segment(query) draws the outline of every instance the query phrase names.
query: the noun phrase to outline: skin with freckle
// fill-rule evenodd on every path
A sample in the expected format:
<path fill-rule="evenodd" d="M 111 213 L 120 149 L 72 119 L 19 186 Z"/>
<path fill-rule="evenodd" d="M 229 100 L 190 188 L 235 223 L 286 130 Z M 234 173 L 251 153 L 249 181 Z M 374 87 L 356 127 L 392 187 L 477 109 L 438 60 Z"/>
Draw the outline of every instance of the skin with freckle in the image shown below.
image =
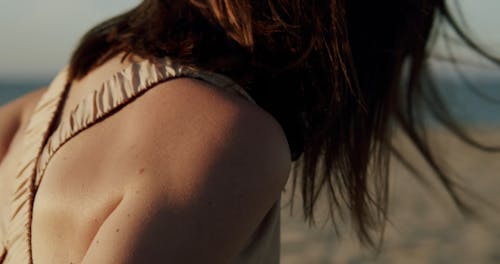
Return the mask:
<path fill-rule="evenodd" d="M 392 154 L 420 179 L 424 174 L 403 147 L 393 140 L 396 131 L 401 130 L 422 158 L 461 211 L 474 217 L 475 194 L 462 186 L 445 160 L 440 160 L 428 135 L 427 118 L 437 120 L 464 143 L 487 152 L 500 151 L 497 147 L 477 141 L 453 117 L 446 107 L 446 95 L 433 85 L 429 63 L 437 21 L 467 46 L 491 62 L 500 65 L 500 59 L 486 51 L 460 27 L 460 17 L 455 17 L 446 0 L 357 1 L 263 0 L 142 0 L 134 7 L 95 26 L 83 36 L 65 68 L 61 70 L 47 89 L 42 89 L 0 108 L 0 264 L 109 263 L 279 263 L 281 194 L 288 177 L 292 176 L 292 193 L 301 195 L 304 218 L 314 224 L 316 213 L 329 212 L 329 220 L 338 231 L 337 224 L 347 219 L 361 242 L 374 247 L 385 229 L 389 192 L 389 167 Z M 326 208 L 319 209 L 317 202 L 326 200 Z"/>
<path fill-rule="evenodd" d="M 130 253 L 144 250 L 139 244 L 158 243 L 163 245 L 162 238 L 175 237 L 176 243 L 169 247 L 172 253 L 162 250 L 150 254 L 176 254 L 182 250 L 175 247 L 183 244 L 182 237 L 196 237 L 195 241 L 209 245 L 215 245 L 212 240 L 233 240 L 222 252 L 235 252 L 244 248 L 253 231 L 260 228 L 257 224 L 262 220 L 270 229 L 261 231 L 271 243 L 279 243 L 279 237 L 275 225 L 279 207 L 275 206 L 288 172 L 289 154 L 285 136 L 271 117 L 242 98 L 204 82 L 186 78 L 178 78 L 158 85 L 110 116 L 75 134 L 50 156 L 47 165 L 43 167 L 43 154 L 37 166 L 43 170 L 33 207 L 31 251 L 37 264 L 66 263 L 111 263 L 111 259 L 118 260 L 117 256 L 130 257 Z M 56 126 L 49 136 L 57 134 L 64 125 L 64 121 L 73 117 L 73 109 L 99 88 L 99 84 L 111 75 L 132 65 L 133 60 L 121 61 L 119 55 L 95 70 L 85 78 L 72 84 L 60 109 L 60 126 Z M 13 133 L 8 156 L 0 165 L 0 177 L 7 175 L 1 171 L 14 170 L 15 156 L 23 153 L 23 129 Z M 12 111 L 19 111 L 20 128 L 26 127 L 31 113 L 46 90 L 41 90 L 21 100 L 24 106 L 12 106 Z M 269 153 L 256 162 L 267 166 L 256 166 L 246 160 L 248 151 Z M 228 223 L 219 217 L 227 213 L 239 220 L 235 230 L 229 231 Z M 230 159 L 230 173 L 216 167 L 219 158 Z M 261 177 L 275 181 L 268 185 L 270 196 L 262 195 Z M 17 189 L 15 183 L 6 179 L 0 188 Z M 263 149 L 252 140 L 269 140 Z M 252 199 L 241 191 L 259 194 L 258 199 Z M 272 208 L 272 221 L 267 222 L 267 211 Z M 144 228 L 158 225 L 159 231 L 151 231 Z M 213 225 L 213 229 L 200 229 L 202 224 Z M 252 206 L 245 206 L 245 212 L 237 212 L 245 202 Z M 251 210 L 259 211 L 251 219 L 247 215 Z M 269 173 L 284 176 L 279 178 L 268 177 Z M 239 169 L 252 174 L 244 177 Z M 253 203 L 266 206 L 259 210 Z M 239 235 L 239 238 L 218 237 Z M 181 223 L 192 228 L 180 228 Z M 215 258 L 227 258 L 223 253 Z M 282 164 L 277 172 L 275 164 Z M 241 181 L 254 178 L 255 182 Z M 57 143 L 51 142 L 45 146 L 52 146 Z M 245 147 L 236 147 L 244 142 Z M 277 255 L 268 255 L 275 260 Z"/>

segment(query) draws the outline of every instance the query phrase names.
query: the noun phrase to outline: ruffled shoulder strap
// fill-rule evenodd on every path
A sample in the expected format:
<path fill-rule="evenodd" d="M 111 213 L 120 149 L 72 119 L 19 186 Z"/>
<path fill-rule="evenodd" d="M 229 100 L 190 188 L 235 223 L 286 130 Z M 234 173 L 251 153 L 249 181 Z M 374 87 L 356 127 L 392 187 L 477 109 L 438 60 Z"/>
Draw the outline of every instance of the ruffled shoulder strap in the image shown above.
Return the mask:
<path fill-rule="evenodd" d="M 32 263 L 31 246 L 31 226 L 34 197 L 34 188 L 36 168 L 36 160 L 40 155 L 56 113 L 61 106 L 61 100 L 65 90 L 67 75 L 67 68 L 64 68 L 57 76 L 43 95 L 36 106 L 25 130 L 23 132 L 23 154 L 17 162 L 17 167 L 14 179 L 15 190 L 10 201 L 10 212 L 8 216 L 9 223 L 7 233 L 7 241 L 5 241 L 6 248 L 2 254 L 5 262 L 10 263 L 20 263 L 18 264 Z"/>
<path fill-rule="evenodd" d="M 158 59 L 153 61 L 147 60 L 132 64 L 122 71 L 116 73 L 108 80 L 103 83 L 101 87 L 86 97 L 78 104 L 71 111 L 68 119 L 62 120 L 57 129 L 50 138 L 47 143 L 40 159 L 37 173 L 36 186 L 39 186 L 46 168 L 51 158 L 60 148 L 74 136 L 115 112 L 117 109 L 122 107 L 159 83 L 172 79 L 182 77 L 196 78 L 209 83 L 214 87 L 225 90 L 230 93 L 239 95 L 254 103 L 256 103 L 252 97 L 240 86 L 225 76 L 218 74 L 179 64 L 167 57 L 162 59 Z"/>

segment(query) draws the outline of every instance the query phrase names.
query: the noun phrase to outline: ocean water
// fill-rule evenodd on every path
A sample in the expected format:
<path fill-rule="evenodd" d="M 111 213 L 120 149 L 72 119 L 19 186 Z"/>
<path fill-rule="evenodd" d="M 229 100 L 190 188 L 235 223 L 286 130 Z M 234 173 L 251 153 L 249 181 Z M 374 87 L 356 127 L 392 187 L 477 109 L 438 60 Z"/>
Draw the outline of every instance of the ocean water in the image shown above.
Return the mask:
<path fill-rule="evenodd" d="M 464 83 L 455 78 L 443 77 L 437 77 L 436 82 L 445 102 L 448 106 L 452 114 L 462 123 L 476 125 L 487 125 L 500 126 L 500 77 L 490 77 L 486 78 L 477 78 L 472 81 L 473 89 L 472 89 Z M 20 96 L 37 88 L 47 86 L 50 82 L 50 78 L 26 81 L 0 80 L 0 106 Z"/>
<path fill-rule="evenodd" d="M 479 125 L 491 125 L 496 127 L 500 127 L 500 75 L 499 77 L 479 78 L 472 81 L 468 84 L 457 79 L 441 78 L 436 79 L 439 93 L 453 116 L 459 121 L 466 124 Z"/>
<path fill-rule="evenodd" d="M 8 102 L 29 92 L 37 89 L 41 87 L 47 87 L 50 82 L 50 78 L 44 78 L 46 79 L 31 80 L 27 81 L 11 80 L 0 80 L 0 106 Z"/>

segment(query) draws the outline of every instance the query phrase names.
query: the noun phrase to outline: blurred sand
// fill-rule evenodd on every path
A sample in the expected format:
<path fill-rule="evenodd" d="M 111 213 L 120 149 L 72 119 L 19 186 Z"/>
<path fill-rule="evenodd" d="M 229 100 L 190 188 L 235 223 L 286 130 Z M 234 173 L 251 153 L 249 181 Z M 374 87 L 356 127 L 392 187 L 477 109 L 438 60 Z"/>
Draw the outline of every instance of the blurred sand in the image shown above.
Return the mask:
<path fill-rule="evenodd" d="M 295 206 L 293 218 L 285 205 L 288 199 L 285 192 L 282 202 L 285 208 L 282 212 L 282 228 L 281 263 L 289 264 L 300 263 L 347 263 L 351 264 L 372 263 L 436 263 L 475 264 L 500 263 L 500 212 L 495 212 L 485 207 L 481 207 L 486 219 L 482 223 L 466 219 L 459 213 L 438 185 L 437 192 L 431 192 L 420 184 L 399 164 L 392 162 L 391 169 L 391 189 L 389 216 L 392 223 L 387 225 L 384 244 L 377 259 L 371 250 L 361 248 L 352 234 L 346 231 L 341 240 L 337 239 L 334 230 L 327 225 L 324 229 L 320 227 L 311 229 L 302 221 L 300 203 Z M 429 134 L 440 158 L 446 161 L 461 177 L 462 183 L 479 193 L 489 201 L 500 207 L 500 153 L 488 154 L 465 145 L 441 129 L 436 128 Z M 476 128 L 473 135 L 482 142 L 492 145 L 500 145 L 500 128 Z M 425 171 L 429 171 L 403 138 L 396 141 L 407 149 L 410 156 Z M 344 232 L 347 227 L 341 227 Z"/>

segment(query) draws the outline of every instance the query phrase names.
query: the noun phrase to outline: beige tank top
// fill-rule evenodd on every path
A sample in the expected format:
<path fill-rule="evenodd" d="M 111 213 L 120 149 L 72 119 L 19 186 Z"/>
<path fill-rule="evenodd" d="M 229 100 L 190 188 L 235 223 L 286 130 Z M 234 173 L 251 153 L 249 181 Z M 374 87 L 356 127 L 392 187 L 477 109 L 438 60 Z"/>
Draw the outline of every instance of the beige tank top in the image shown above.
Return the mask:
<path fill-rule="evenodd" d="M 25 137 L 22 156 L 11 159 L 18 163 L 14 166 L 15 171 L 7 172 L 14 178 L 15 190 L 11 195 L 9 213 L 0 217 L 7 227 L 4 237 L 0 236 L 0 264 L 33 264 L 31 248 L 31 226 L 33 207 L 37 189 L 43 178 L 45 170 L 53 155 L 67 142 L 75 135 L 108 117 L 124 106 L 151 89 L 157 84 L 178 77 L 189 77 L 199 79 L 227 92 L 239 95 L 254 103 L 255 102 L 244 89 L 223 75 L 177 64 L 168 58 L 164 58 L 153 61 L 146 60 L 138 63 L 134 63 L 122 71 L 116 73 L 97 90 L 86 97 L 73 109 L 69 119 L 61 120 L 57 130 L 49 135 L 51 125 L 54 121 L 57 112 L 62 108 L 65 94 L 67 89 L 67 69 L 62 70 L 52 82 L 38 103 L 25 130 Z M 279 263 L 280 219 L 279 201 L 277 201 L 248 242 L 246 246 L 231 263 Z"/>

